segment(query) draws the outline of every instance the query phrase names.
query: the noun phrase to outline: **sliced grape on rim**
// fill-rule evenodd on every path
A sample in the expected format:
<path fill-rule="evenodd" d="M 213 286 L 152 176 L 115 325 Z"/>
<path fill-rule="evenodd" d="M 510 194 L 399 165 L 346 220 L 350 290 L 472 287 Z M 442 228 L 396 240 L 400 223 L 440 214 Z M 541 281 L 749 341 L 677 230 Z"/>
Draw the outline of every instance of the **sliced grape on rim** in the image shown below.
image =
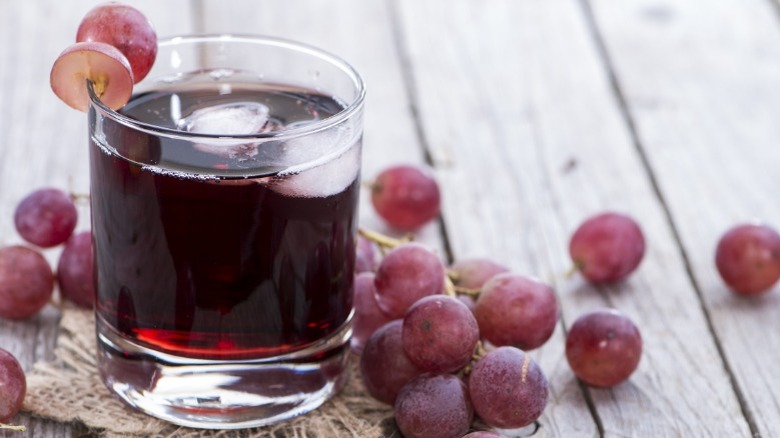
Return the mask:
<path fill-rule="evenodd" d="M 86 111 L 89 105 L 89 97 L 87 89 L 87 80 L 92 82 L 96 94 L 105 105 L 112 109 L 118 109 L 125 105 L 130 99 L 134 82 L 131 67 L 126 57 L 117 49 L 109 44 L 98 42 L 80 42 L 72 45 L 67 48 L 59 55 L 52 68 L 50 76 L 50 83 L 53 91 L 63 102 L 75 109 L 82 111 Z"/>

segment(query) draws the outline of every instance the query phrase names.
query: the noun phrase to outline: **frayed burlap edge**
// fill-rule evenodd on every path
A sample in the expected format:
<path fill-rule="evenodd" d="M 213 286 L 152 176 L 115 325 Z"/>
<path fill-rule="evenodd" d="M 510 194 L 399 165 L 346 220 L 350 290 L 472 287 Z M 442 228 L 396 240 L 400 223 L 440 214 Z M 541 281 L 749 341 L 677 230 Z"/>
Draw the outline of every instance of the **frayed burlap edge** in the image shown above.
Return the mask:
<path fill-rule="evenodd" d="M 28 390 L 23 409 L 37 416 L 67 423 L 81 423 L 91 430 L 107 437 L 141 436 L 146 437 L 257 437 L 280 438 L 340 437 L 385 437 L 393 435 L 392 408 L 368 397 L 360 381 L 356 357 L 350 359 L 350 376 L 346 385 L 339 395 L 316 410 L 283 424 L 261 428 L 225 431 L 200 430 L 181 427 L 141 414 L 124 404 L 105 387 L 98 375 L 95 354 L 94 317 L 92 312 L 66 306 L 62 314 L 54 362 L 38 362 L 27 375 Z"/>

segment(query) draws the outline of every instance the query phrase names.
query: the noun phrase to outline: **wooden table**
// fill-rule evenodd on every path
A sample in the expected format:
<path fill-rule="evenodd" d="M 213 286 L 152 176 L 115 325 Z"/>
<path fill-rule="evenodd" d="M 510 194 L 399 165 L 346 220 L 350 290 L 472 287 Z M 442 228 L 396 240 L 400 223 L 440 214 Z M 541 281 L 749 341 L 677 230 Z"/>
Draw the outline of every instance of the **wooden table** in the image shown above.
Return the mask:
<path fill-rule="evenodd" d="M 422 229 L 417 238 L 436 246 L 448 260 L 466 256 L 490 256 L 521 272 L 549 280 L 557 289 L 563 316 L 551 341 L 533 353 L 550 380 L 551 397 L 537 436 L 778 436 L 780 430 L 780 290 L 750 300 L 728 293 L 714 268 L 714 248 L 723 230 L 739 222 L 758 219 L 780 227 L 780 14 L 774 0 L 484 0 L 368 0 L 294 1 L 141 0 L 131 2 L 147 13 L 161 35 L 201 32 L 241 32 L 283 36 L 315 44 L 343 56 L 361 70 L 369 86 L 365 124 L 364 177 L 370 178 L 387 165 L 399 162 L 430 163 L 444 190 L 442 221 Z M 72 40 L 81 17 L 96 1 L 2 1 L 0 8 L 0 244 L 20 243 L 12 224 L 13 208 L 24 195 L 39 186 L 55 186 L 85 193 L 88 187 L 86 117 L 58 101 L 47 85 L 53 59 Z M 629 381 L 610 390 L 587 389 L 576 382 L 563 357 L 564 331 L 580 313 L 602 307 L 616 307 L 631 316 L 642 330 L 645 350 L 638 370 Z M 648 239 L 648 252 L 637 273 L 620 285 L 596 288 L 576 277 L 566 278 L 568 236 L 585 217 L 603 210 L 623 211 L 639 219 Z M 0 347 L 10 350 L 27 369 L 36 361 L 51 359 L 59 313 L 52 307 L 25 323 L 0 320 Z M 29 426 L 29 436 L 67 436 L 79 428 L 21 416 L 14 421 Z M 366 202 L 361 211 L 361 225 L 386 232 Z M 88 228 L 88 211 L 82 210 L 80 228 Z M 55 262 L 56 250 L 46 253 Z"/>

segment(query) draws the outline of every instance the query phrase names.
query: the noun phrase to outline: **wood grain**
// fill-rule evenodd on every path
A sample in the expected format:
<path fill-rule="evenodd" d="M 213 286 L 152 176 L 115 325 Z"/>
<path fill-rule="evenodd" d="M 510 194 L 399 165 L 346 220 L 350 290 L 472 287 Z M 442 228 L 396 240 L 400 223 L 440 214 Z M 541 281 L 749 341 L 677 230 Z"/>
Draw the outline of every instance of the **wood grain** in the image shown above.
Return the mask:
<path fill-rule="evenodd" d="M 780 150 L 777 146 L 780 130 L 777 120 L 780 109 L 780 31 L 776 7 L 764 0 L 664 2 L 641 0 L 618 2 L 596 0 L 592 3 L 594 16 L 617 75 L 617 81 L 636 126 L 638 139 L 658 180 L 713 327 L 745 401 L 747 412 L 753 423 L 753 434 L 772 437 L 780 428 L 780 375 L 776 372 L 780 338 L 777 326 L 780 315 L 780 296 L 777 289 L 754 299 L 740 299 L 727 291 L 714 267 L 714 248 L 723 232 L 737 223 L 758 220 L 780 227 L 780 204 L 778 198 Z"/>
<path fill-rule="evenodd" d="M 542 419 L 542 431 L 559 437 L 599 432 L 609 436 L 654 436 L 747 435 L 748 428 L 710 332 L 673 235 L 636 150 L 579 2 L 566 0 L 492 2 L 489 8 L 465 2 L 401 2 L 401 20 L 415 78 L 416 100 L 438 172 L 446 187 L 445 218 L 455 256 L 479 253 L 495 257 L 521 272 L 553 281 L 557 286 L 563 311 L 563 324 L 567 325 L 584 312 L 605 306 L 619 308 L 637 323 L 644 336 L 644 354 L 639 368 L 629 381 L 610 390 L 586 390 L 595 412 L 595 424 L 562 355 L 562 330 L 535 355 L 552 381 L 553 401 Z M 570 263 L 566 252 L 568 236 L 585 217 L 604 209 L 624 211 L 640 220 L 650 246 L 642 267 L 628 281 L 612 287 L 594 288 L 578 278 L 562 278 Z"/>

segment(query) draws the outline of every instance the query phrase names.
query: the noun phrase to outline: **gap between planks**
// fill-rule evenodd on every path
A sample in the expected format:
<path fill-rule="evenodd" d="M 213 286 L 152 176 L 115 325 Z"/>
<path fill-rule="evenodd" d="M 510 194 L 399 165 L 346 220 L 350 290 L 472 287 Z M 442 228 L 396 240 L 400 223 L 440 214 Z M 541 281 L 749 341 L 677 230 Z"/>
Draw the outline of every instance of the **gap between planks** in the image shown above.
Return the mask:
<path fill-rule="evenodd" d="M 403 43 L 402 32 L 398 10 L 398 3 L 394 0 L 385 0 L 389 18 L 393 43 L 400 62 L 402 82 L 409 104 L 409 110 L 415 130 L 415 134 L 423 151 L 423 160 L 432 168 L 436 167 L 432 156 L 430 144 L 421 120 L 419 109 L 417 102 L 419 96 L 416 89 L 414 73 L 412 68 L 410 56 Z M 448 265 L 453 263 L 455 258 L 453 252 L 445 219 L 441 213 L 437 219 L 439 227 L 442 244 L 446 261 Z"/>
<path fill-rule="evenodd" d="M 740 409 L 748 424 L 752 436 L 760 436 L 756 422 L 743 393 L 737 381 L 730 362 L 723 349 L 721 340 L 714 328 L 711 315 L 705 303 L 701 288 L 693 272 L 691 261 L 685 249 L 681 238 L 679 229 L 675 222 L 667 201 L 661 189 L 638 133 L 637 127 L 619 80 L 615 71 L 615 67 L 598 26 L 589 0 L 579 0 L 585 20 L 594 42 L 608 78 L 612 92 L 618 104 L 622 116 L 630 134 L 631 141 L 639 156 L 641 163 L 655 195 L 661 206 L 665 218 L 671 231 L 683 262 L 687 276 L 698 298 L 700 307 L 704 315 L 708 330 L 715 340 L 715 346 L 719 356 L 723 362 L 732 389 L 739 403 Z M 775 0 L 768 0 L 774 5 L 780 19 L 780 4 Z M 594 415 L 600 432 L 603 437 L 604 431 L 597 415 Z M 585 390 L 585 395 L 590 409 L 592 403 L 589 395 L 589 391 Z"/>

